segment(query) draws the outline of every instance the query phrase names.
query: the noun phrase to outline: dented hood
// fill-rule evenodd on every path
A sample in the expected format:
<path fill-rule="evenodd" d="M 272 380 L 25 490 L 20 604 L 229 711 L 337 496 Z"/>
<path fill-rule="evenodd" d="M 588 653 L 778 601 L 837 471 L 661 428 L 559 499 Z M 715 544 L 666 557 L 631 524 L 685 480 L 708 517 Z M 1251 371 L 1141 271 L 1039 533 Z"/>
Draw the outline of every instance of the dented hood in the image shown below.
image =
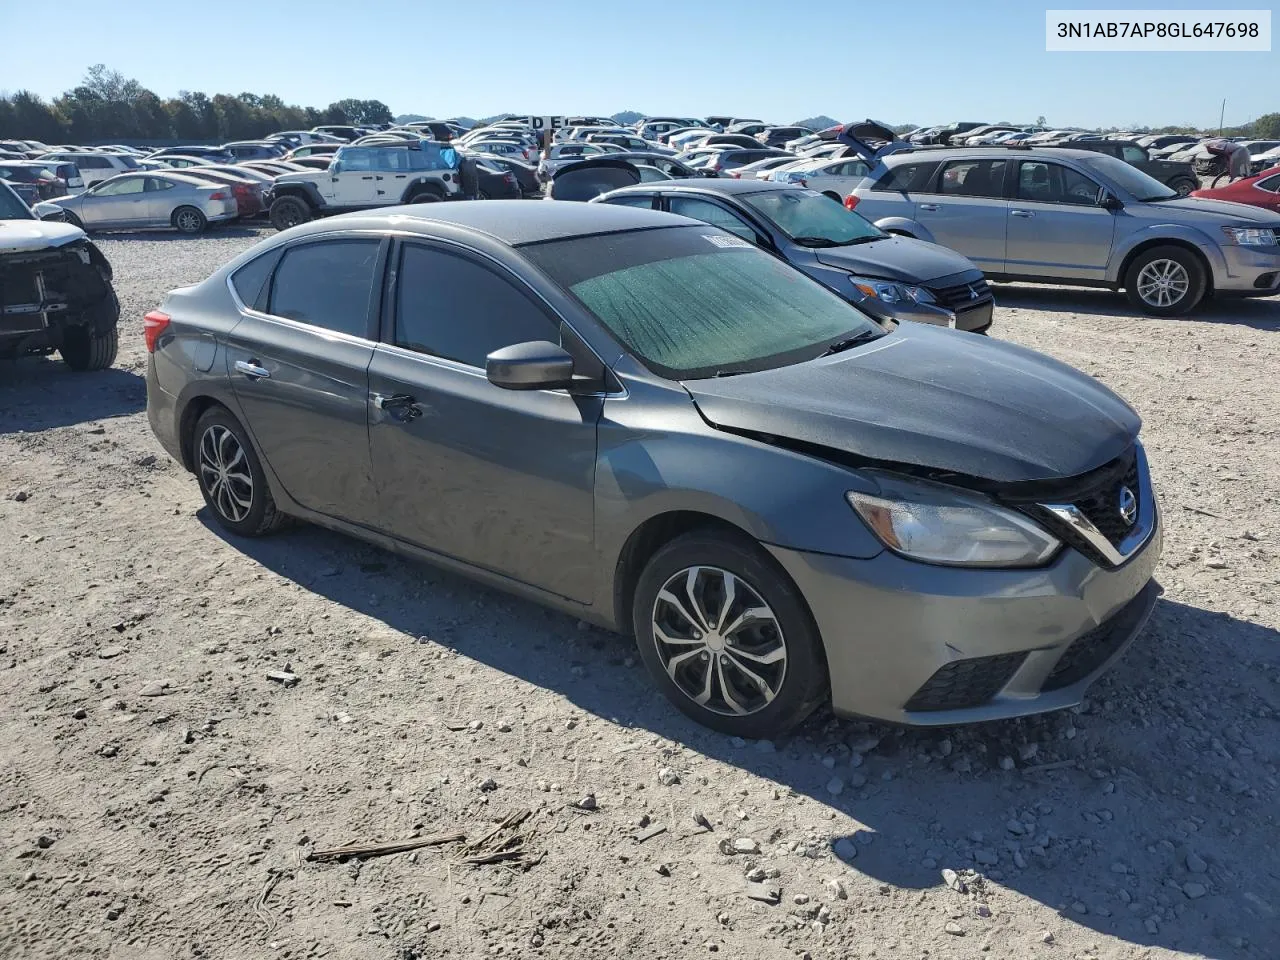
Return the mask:
<path fill-rule="evenodd" d="M 718 427 L 779 437 L 876 461 L 930 468 L 998 482 L 1016 482 L 1064 478 L 1082 474 L 1117 457 L 1135 440 L 1141 419 L 1119 396 L 1081 372 L 1039 353 L 1001 341 L 914 324 L 902 324 L 893 334 L 829 357 L 761 372 L 684 383 L 704 417 Z"/>
<path fill-rule="evenodd" d="M 0 253 L 32 252 L 60 247 L 86 236 L 83 230 L 68 224 L 42 221 L 34 219 L 0 219 Z"/>

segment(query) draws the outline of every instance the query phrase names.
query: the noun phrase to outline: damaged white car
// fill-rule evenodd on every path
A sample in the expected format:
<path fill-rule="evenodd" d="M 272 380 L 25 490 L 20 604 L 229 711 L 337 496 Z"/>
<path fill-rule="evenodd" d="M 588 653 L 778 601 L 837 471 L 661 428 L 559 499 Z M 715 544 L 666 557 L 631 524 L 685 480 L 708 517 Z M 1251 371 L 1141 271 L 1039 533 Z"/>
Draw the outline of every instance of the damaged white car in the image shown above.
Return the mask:
<path fill-rule="evenodd" d="M 106 258 L 81 229 L 65 223 L 41 221 L 9 187 L 0 183 L 0 359 L 57 352 L 71 369 L 79 371 L 103 370 L 111 365 L 117 354 L 119 304 L 112 286 L 112 269 Z"/>

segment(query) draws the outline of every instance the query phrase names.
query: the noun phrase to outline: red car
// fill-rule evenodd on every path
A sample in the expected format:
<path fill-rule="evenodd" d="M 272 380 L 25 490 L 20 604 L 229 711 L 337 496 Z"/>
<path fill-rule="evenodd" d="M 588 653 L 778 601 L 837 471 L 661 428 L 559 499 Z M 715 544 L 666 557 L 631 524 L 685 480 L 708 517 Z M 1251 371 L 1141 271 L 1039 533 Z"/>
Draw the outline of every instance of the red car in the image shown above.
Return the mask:
<path fill-rule="evenodd" d="M 1256 206 L 1276 212 L 1280 212 L 1280 165 L 1250 177 L 1235 181 L 1226 186 L 1215 189 L 1202 189 L 1191 192 L 1190 196 L 1210 199 L 1230 201 Z"/>

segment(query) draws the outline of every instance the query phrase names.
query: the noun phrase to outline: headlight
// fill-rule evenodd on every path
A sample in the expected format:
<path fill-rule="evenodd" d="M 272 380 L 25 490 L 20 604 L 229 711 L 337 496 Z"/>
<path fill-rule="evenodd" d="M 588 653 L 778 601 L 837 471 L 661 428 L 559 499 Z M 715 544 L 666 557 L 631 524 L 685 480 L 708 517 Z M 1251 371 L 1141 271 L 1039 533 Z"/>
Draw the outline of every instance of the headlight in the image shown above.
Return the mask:
<path fill-rule="evenodd" d="M 855 491 L 847 493 L 848 502 L 887 548 L 912 559 L 938 564 L 991 567 L 1032 567 L 1044 563 L 1058 551 L 1061 542 L 1025 517 L 1000 506 L 983 497 L 945 485 L 899 478 L 888 474 L 873 473 L 882 495 L 876 496 Z"/>
<path fill-rule="evenodd" d="M 1222 230 L 1228 242 L 1240 245 L 1261 246 L 1268 246 L 1275 245 L 1279 242 L 1276 231 L 1269 228 L 1263 228 L 1223 226 Z"/>
<path fill-rule="evenodd" d="M 850 280 L 856 289 L 866 296 L 875 298 L 887 303 L 913 302 L 918 303 L 935 303 L 933 296 L 925 288 L 873 278 L 868 278 L 851 275 Z"/>

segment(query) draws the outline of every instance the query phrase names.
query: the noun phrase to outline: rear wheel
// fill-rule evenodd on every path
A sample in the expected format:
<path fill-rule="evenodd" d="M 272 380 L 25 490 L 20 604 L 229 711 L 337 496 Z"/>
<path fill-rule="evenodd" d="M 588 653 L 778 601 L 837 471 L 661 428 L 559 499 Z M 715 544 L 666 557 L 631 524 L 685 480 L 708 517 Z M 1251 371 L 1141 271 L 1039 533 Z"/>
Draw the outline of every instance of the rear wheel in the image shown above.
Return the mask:
<path fill-rule="evenodd" d="M 1198 183 L 1190 178 L 1181 178 L 1168 185 L 1177 192 L 1178 196 L 1183 197 L 1187 197 L 1195 190 L 1199 188 Z"/>
<path fill-rule="evenodd" d="M 183 206 L 174 211 L 172 218 L 172 224 L 179 231 L 185 234 L 195 235 L 204 231 L 208 225 L 207 219 L 201 211 L 192 206 Z"/>
<path fill-rule="evenodd" d="M 407 202 L 413 204 L 439 202 L 442 198 L 435 193 L 430 191 L 423 191 L 413 195 Z"/>
<path fill-rule="evenodd" d="M 283 196 L 274 200 L 270 208 L 269 215 L 272 225 L 278 230 L 283 231 L 307 222 L 311 219 L 311 211 L 309 206 L 301 199 L 291 196 Z"/>
<path fill-rule="evenodd" d="M 1207 275 L 1203 265 L 1196 255 L 1183 248 L 1174 246 L 1160 246 L 1149 249 L 1137 256 L 1129 266 L 1125 276 L 1125 291 L 1130 302 L 1147 314 L 1158 316 L 1178 316 L 1188 313 L 1203 299 L 1207 285 Z"/>
<path fill-rule="evenodd" d="M 660 549 L 646 566 L 638 581 L 633 604 L 633 626 L 640 654 L 658 687 L 679 709 L 702 724 L 728 734 L 757 739 L 779 736 L 804 720 L 827 695 L 827 679 L 821 641 L 802 596 L 784 572 L 760 546 L 744 535 L 707 529 L 683 535 Z"/>
<path fill-rule="evenodd" d="M 283 524 L 285 517 L 276 507 L 261 465 L 243 427 L 229 411 L 220 406 L 213 406 L 201 415 L 194 428 L 193 443 L 195 470 L 202 495 L 219 525 L 230 532 L 241 536 L 254 537 L 273 532 Z"/>

